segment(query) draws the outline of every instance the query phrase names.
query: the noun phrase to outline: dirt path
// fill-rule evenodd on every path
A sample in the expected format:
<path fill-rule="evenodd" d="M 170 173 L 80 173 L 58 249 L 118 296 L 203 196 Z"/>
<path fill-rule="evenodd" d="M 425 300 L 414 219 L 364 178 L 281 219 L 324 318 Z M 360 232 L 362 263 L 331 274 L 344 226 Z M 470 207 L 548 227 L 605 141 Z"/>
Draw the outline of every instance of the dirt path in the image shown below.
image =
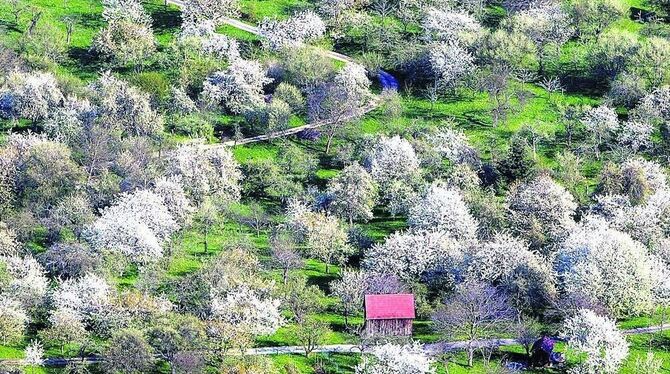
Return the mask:
<path fill-rule="evenodd" d="M 322 121 L 284 130 L 271 134 L 258 135 L 237 140 L 226 140 L 222 143 L 205 145 L 207 148 L 226 147 L 254 143 L 297 134 L 298 133 L 308 129 L 314 129 L 332 123 L 328 121 Z M 223 18 L 223 23 L 258 36 L 262 38 L 262 34 L 257 26 L 252 25 L 236 19 L 228 18 Z M 323 51 L 326 56 L 334 60 L 346 63 L 355 61 L 346 55 L 331 51 Z M 377 108 L 379 101 L 376 96 L 352 118 L 367 114 Z M 182 8 L 185 4 L 184 1 L 180 0 L 166 0 L 166 4 L 172 4 Z"/>
<path fill-rule="evenodd" d="M 283 346 L 279 347 L 268 347 L 250 348 L 245 351 L 245 355 L 267 355 L 290 354 L 305 354 L 305 349 L 301 346 Z M 425 344 L 424 349 L 429 355 L 433 355 L 467 348 L 468 343 L 465 341 L 455 341 L 453 342 L 446 342 Z M 311 352 L 316 353 L 340 353 L 344 354 L 361 353 L 361 348 L 359 345 L 347 344 L 337 344 L 335 345 L 325 345 L 319 346 Z M 44 366 L 53 367 L 63 367 L 72 362 L 82 362 L 88 364 L 93 364 L 102 362 L 103 358 L 99 356 L 91 356 L 83 359 L 77 358 L 50 358 L 45 360 Z M 498 347 L 519 344 L 516 339 L 488 339 L 474 342 L 475 347 Z M 631 329 L 622 331 L 624 335 L 646 334 L 670 330 L 670 324 L 661 325 L 642 328 Z M 24 359 L 0 359 L 0 363 L 12 366 L 21 366 L 25 365 Z M 231 352 L 230 355 L 239 355 L 239 353 Z"/>

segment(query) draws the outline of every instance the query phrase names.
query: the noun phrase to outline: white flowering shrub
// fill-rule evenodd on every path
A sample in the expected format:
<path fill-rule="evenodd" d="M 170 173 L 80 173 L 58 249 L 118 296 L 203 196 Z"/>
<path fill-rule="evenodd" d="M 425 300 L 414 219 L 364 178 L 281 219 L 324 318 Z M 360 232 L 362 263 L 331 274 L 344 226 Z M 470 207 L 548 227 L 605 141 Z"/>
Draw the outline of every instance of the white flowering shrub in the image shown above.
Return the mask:
<path fill-rule="evenodd" d="M 563 45 L 574 35 L 575 31 L 570 17 L 561 5 L 557 4 L 539 7 L 533 7 L 514 13 L 509 22 L 509 26 L 512 30 L 528 36 L 539 47 L 552 43 L 559 45 Z"/>
<path fill-rule="evenodd" d="M 205 21 L 212 21 L 216 24 L 220 24 L 224 18 L 236 16 L 239 11 L 239 0 L 185 0 L 182 9 L 182 19 L 187 23 L 195 23 Z"/>
<path fill-rule="evenodd" d="M 471 146 L 467 137 L 463 131 L 450 127 L 444 127 L 433 133 L 429 134 L 426 140 L 430 147 L 440 155 L 455 164 L 459 164 L 463 163 L 474 164 L 478 163 L 478 158 L 476 150 Z"/>
<path fill-rule="evenodd" d="M 9 277 L 6 289 L 2 290 L 2 293 L 21 303 L 26 310 L 31 311 L 35 308 L 41 306 L 43 303 L 48 291 L 49 282 L 44 269 L 35 258 L 28 256 L 22 258 L 14 256 L 15 257 L 8 257 L 0 258 L 0 262 L 5 264 L 8 277 Z"/>
<path fill-rule="evenodd" d="M 92 94 L 92 101 L 96 106 L 99 117 L 109 128 L 121 130 L 125 136 L 153 136 L 162 130 L 162 118 L 151 106 L 150 96 L 108 72 L 104 72 L 99 79 L 92 83 L 89 87 Z"/>
<path fill-rule="evenodd" d="M 103 10 L 102 17 L 109 23 L 117 21 L 126 20 L 141 24 L 150 25 L 151 23 L 151 17 L 147 14 L 139 0 L 102 0 Z"/>
<path fill-rule="evenodd" d="M 617 328 L 614 321 L 606 317 L 601 317 L 591 310 L 583 309 L 578 311 L 576 315 L 567 319 L 563 326 L 563 335 L 567 337 L 569 346 L 586 354 L 586 359 L 577 367 L 570 371 L 576 374 L 617 374 L 628 354 L 628 344 L 625 338 Z"/>
<path fill-rule="evenodd" d="M 24 361 L 26 365 L 33 366 L 42 366 L 44 363 L 44 354 L 45 352 L 42 344 L 38 341 L 33 341 L 25 348 L 25 356 Z"/>
<path fill-rule="evenodd" d="M 184 145 L 177 149 L 170 155 L 167 167 L 167 175 L 178 177 L 189 198 L 193 201 L 200 203 L 205 197 L 214 196 L 223 201 L 232 202 L 239 200 L 241 192 L 240 183 L 242 176 L 239 165 L 229 150 L 221 147 L 210 149 L 195 145 Z"/>
<path fill-rule="evenodd" d="M 396 232 L 387 237 L 384 243 L 376 244 L 365 252 L 365 257 L 362 264 L 368 271 L 380 274 L 392 274 L 409 281 L 418 279 L 428 271 L 433 269 L 437 265 L 449 264 L 452 268 L 457 268 L 463 260 L 462 246 L 456 241 L 443 232 L 436 231 L 416 230 L 417 231 Z"/>
<path fill-rule="evenodd" d="M 416 205 L 410 208 L 408 216 L 408 222 L 411 227 L 426 230 L 434 230 L 444 232 L 453 238 L 459 240 L 475 240 L 478 227 L 476 220 L 472 217 L 460 191 L 447 187 L 440 183 L 433 183 L 428 189 L 424 197 L 419 200 Z"/>
<path fill-rule="evenodd" d="M 559 241 L 575 224 L 573 216 L 578 205 L 571 194 L 563 187 L 557 184 L 550 176 L 543 174 L 532 180 L 515 185 L 509 191 L 506 202 L 509 208 L 511 228 L 519 234 L 523 235 L 535 249 L 550 246 Z"/>
<path fill-rule="evenodd" d="M 56 79 L 51 73 L 37 72 L 32 73 L 14 72 L 9 75 L 0 88 L 0 117 L 11 118 L 23 118 L 35 121 L 39 121 L 48 118 L 54 108 L 58 108 L 62 104 L 64 97 L 58 86 Z"/>
<path fill-rule="evenodd" d="M 387 186 L 396 180 L 407 180 L 412 178 L 419 173 L 420 162 L 412 145 L 406 140 L 397 136 L 390 138 L 382 136 L 373 147 L 366 161 L 367 167 L 372 176 L 382 188 Z"/>
<path fill-rule="evenodd" d="M 144 65 L 149 57 L 155 52 L 157 44 L 152 31 L 152 19 L 145 11 L 139 0 L 104 0 L 103 5 L 103 17 L 108 23 L 94 38 L 91 49 L 99 54 L 124 66 L 129 65 Z"/>
<path fill-rule="evenodd" d="M 355 220 L 368 220 L 373 218 L 373 211 L 377 198 L 378 187 L 372 178 L 366 170 L 357 164 L 353 164 L 344 168 L 341 173 L 329 181 L 327 193 L 332 200 L 329 209 L 342 218 L 348 218 L 351 224 Z"/>
<path fill-rule="evenodd" d="M 364 104 L 366 100 L 371 94 L 369 90 L 371 83 L 367 76 L 366 70 L 362 65 L 354 63 L 347 63 L 344 67 L 339 70 L 333 80 L 333 84 L 340 88 L 344 94 L 343 99 L 354 104 L 354 106 L 360 106 Z"/>
<path fill-rule="evenodd" d="M 6 224 L 0 220 L 0 256 L 4 257 L 5 256 L 9 257 L 17 255 L 20 249 L 20 245 L 17 239 L 16 233 Z"/>
<path fill-rule="evenodd" d="M 595 107 L 590 109 L 586 112 L 581 120 L 584 125 L 591 133 L 597 146 L 609 140 L 612 135 L 619 128 L 619 123 L 617 115 L 614 108 L 603 105 L 604 106 Z"/>
<path fill-rule="evenodd" d="M 556 291 L 553 272 L 550 265 L 542 256 L 530 250 L 528 243 L 506 233 L 496 234 L 492 240 L 474 245 L 469 248 L 465 256 L 464 272 L 467 279 L 473 279 L 501 286 L 510 296 L 511 301 L 518 307 L 528 310 L 544 308 L 555 295 Z"/>
<path fill-rule="evenodd" d="M 164 177 L 160 178 L 154 182 L 153 192 L 157 195 L 162 198 L 163 203 L 170 213 L 180 226 L 184 226 L 190 220 L 190 216 L 195 210 L 185 192 L 180 176 L 173 176 L 169 177 Z"/>
<path fill-rule="evenodd" d="M 573 230 L 556 254 L 555 269 L 559 278 L 560 291 L 567 295 L 584 295 L 605 306 L 613 316 L 620 317 L 639 315 L 651 311 L 657 300 L 655 292 L 659 282 L 659 274 L 653 259 L 648 255 L 648 250 L 625 233 L 612 229 L 603 221 L 596 219 L 590 219 L 586 223 Z"/>
<path fill-rule="evenodd" d="M 209 76 L 204 83 L 202 95 L 204 101 L 212 105 L 222 105 L 228 110 L 233 113 L 238 114 L 255 107 L 263 104 L 263 87 L 267 84 L 272 82 L 271 78 L 267 77 L 265 70 L 259 62 L 237 59 L 230 64 L 226 70 L 215 73 Z"/>
<path fill-rule="evenodd" d="M 224 60 L 231 61 L 240 58 L 239 45 L 236 40 L 216 32 L 216 24 L 210 20 L 207 20 L 196 23 L 183 23 L 179 38 L 180 43 L 197 45 L 202 53 Z"/>
<path fill-rule="evenodd" d="M 373 347 L 368 355 L 364 355 L 361 362 L 355 369 L 355 374 L 431 374 L 435 372 L 434 368 L 432 367 L 433 361 L 425 352 L 422 345 L 414 341 L 413 343 L 405 345 L 399 345 L 391 343 Z"/>
<path fill-rule="evenodd" d="M 44 131 L 50 139 L 67 144 L 73 144 L 78 141 L 85 127 L 89 125 L 95 120 L 96 116 L 95 109 L 87 99 L 82 99 L 72 96 L 68 96 L 65 100 L 62 107 L 55 108 L 43 125 Z"/>
<path fill-rule="evenodd" d="M 274 333 L 280 327 L 285 323 L 279 309 L 280 301 L 262 293 L 245 286 L 241 286 L 227 292 L 225 295 L 211 295 L 212 300 L 211 311 L 213 318 L 219 319 L 225 321 L 230 324 L 249 332 L 253 335 L 269 335 Z"/>
<path fill-rule="evenodd" d="M 634 109 L 631 111 L 630 116 L 632 120 L 649 123 L 656 124 L 670 119 L 670 86 L 665 86 L 657 89 L 642 98 Z"/>
<path fill-rule="evenodd" d="M 330 264 L 342 264 L 354 253 L 354 249 L 348 242 L 348 236 L 344 226 L 336 217 L 319 212 L 312 211 L 304 204 L 295 200 L 290 202 L 287 212 L 287 225 L 298 239 L 304 242 L 310 255 L 323 261 L 327 264 L 326 270 Z"/>
<path fill-rule="evenodd" d="M 129 194 L 125 194 L 113 205 L 103 211 L 101 217 L 96 220 L 90 228 L 89 238 L 93 246 L 99 251 L 108 250 L 122 254 L 134 262 L 139 263 L 155 262 L 161 258 L 163 254 L 162 246 L 178 228 L 178 224 L 164 203 L 163 199 L 151 191 L 139 190 Z"/>
<path fill-rule="evenodd" d="M 660 190 L 647 198 L 645 203 L 632 206 L 627 204 L 614 211 L 610 219 L 611 225 L 616 228 L 628 234 L 634 239 L 650 247 L 654 247 L 667 237 L 668 227 L 670 227 L 670 191 L 666 190 Z"/>
<path fill-rule="evenodd" d="M 321 38 L 325 33 L 326 29 L 325 24 L 321 18 L 314 12 L 307 10 L 296 14 L 289 18 L 284 20 L 269 19 L 267 18 L 260 23 L 259 28 L 262 35 L 270 48 L 275 50 L 299 47 L 308 42 Z"/>
<path fill-rule="evenodd" d="M 468 50 L 457 43 L 451 42 L 443 42 L 445 43 L 434 44 L 429 50 L 429 60 L 433 71 L 437 79 L 443 84 L 448 87 L 454 87 L 461 81 L 475 70 L 474 57 Z"/>
<path fill-rule="evenodd" d="M 633 153 L 637 153 L 648 148 L 652 145 L 652 135 L 654 131 L 654 127 L 650 122 L 636 121 L 626 121 L 622 123 L 616 136 L 616 141 L 619 146 Z"/>
<path fill-rule="evenodd" d="M 14 344 L 20 342 L 24 335 L 29 319 L 27 314 L 21 303 L 11 298 L 4 296 L 0 296 L 0 341 L 3 345 Z"/>
<path fill-rule="evenodd" d="M 475 18 L 468 13 L 434 8 L 427 9 L 427 11 L 422 23 L 422 27 L 424 31 L 424 37 L 428 40 L 442 42 L 454 42 L 466 46 L 472 45 L 485 34 L 483 28 Z"/>

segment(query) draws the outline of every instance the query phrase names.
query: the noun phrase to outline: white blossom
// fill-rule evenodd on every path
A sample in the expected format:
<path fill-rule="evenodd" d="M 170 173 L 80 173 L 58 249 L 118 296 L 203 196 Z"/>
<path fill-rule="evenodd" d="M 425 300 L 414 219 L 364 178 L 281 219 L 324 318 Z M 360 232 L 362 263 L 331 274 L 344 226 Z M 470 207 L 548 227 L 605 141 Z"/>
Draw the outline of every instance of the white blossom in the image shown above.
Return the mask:
<path fill-rule="evenodd" d="M 6 296 L 0 296 L 0 343 L 6 345 L 20 341 L 24 334 L 29 321 L 29 317 L 20 302 Z"/>
<path fill-rule="evenodd" d="M 111 300 L 111 287 L 104 279 L 94 274 L 90 273 L 76 279 L 69 279 L 62 281 L 54 291 L 51 297 L 55 309 L 70 309 L 84 316 L 96 313 L 109 307 Z"/>
<path fill-rule="evenodd" d="M 441 156 L 456 164 L 466 163 L 475 165 L 478 161 L 476 150 L 471 146 L 467 137 L 463 131 L 450 127 L 444 127 L 433 133 L 429 134 L 426 139 L 431 148 Z"/>
<path fill-rule="evenodd" d="M 353 164 L 344 168 L 340 174 L 334 178 L 330 180 L 328 187 L 328 194 L 332 200 L 329 208 L 341 217 L 349 219 L 350 223 L 355 219 L 370 220 L 373 216 L 373 209 L 375 205 L 377 197 L 377 188 L 376 184 L 367 171 L 357 164 Z"/>
<path fill-rule="evenodd" d="M 458 240 L 470 240 L 475 238 L 478 227 L 478 223 L 471 215 L 460 191 L 449 188 L 440 183 L 433 183 L 429 188 L 424 197 L 419 200 L 417 204 L 410 208 L 408 218 L 408 222 L 411 227 L 420 229 L 441 231 Z"/>
<path fill-rule="evenodd" d="M 239 8 L 239 0 L 185 0 L 182 9 L 182 17 L 185 23 L 195 23 L 203 21 L 212 21 L 216 24 L 220 24 L 225 17 L 232 17 L 238 14 Z"/>
<path fill-rule="evenodd" d="M 605 222 L 597 219 L 588 219 L 586 223 L 577 228 L 569 235 L 556 254 L 555 269 L 560 280 L 561 291 L 566 294 L 584 295 L 604 305 L 616 317 L 634 316 L 650 311 L 656 302 L 654 291 L 657 285 L 657 272 L 651 270 L 654 264 L 646 248 L 626 234 L 610 228 Z"/>
<path fill-rule="evenodd" d="M 180 226 L 184 226 L 188 221 L 189 223 L 190 216 L 195 210 L 187 196 L 181 181 L 181 176 L 172 176 L 167 178 L 163 177 L 155 181 L 153 189 L 154 193 L 162 198 L 163 203 L 167 208 L 170 213 Z"/>
<path fill-rule="evenodd" d="M 637 105 L 632 111 L 630 115 L 632 120 L 650 123 L 655 123 L 670 120 L 670 86 L 665 86 L 657 89 L 651 93 L 643 97 Z"/>
<path fill-rule="evenodd" d="M 581 120 L 587 129 L 591 132 L 595 139 L 597 145 L 601 144 L 609 139 L 612 134 L 616 131 L 619 126 L 618 118 L 614 108 L 613 108 L 604 105 L 602 106 L 592 108 L 586 112 Z"/>
<path fill-rule="evenodd" d="M 102 0 L 103 10 L 102 17 L 109 23 L 124 20 L 128 20 L 135 23 L 147 25 L 151 25 L 151 17 L 147 14 L 139 0 Z"/>
<path fill-rule="evenodd" d="M 45 352 L 42 344 L 38 341 L 33 341 L 25 348 L 25 357 L 24 361 L 26 365 L 35 366 L 42 366 L 44 363 L 44 354 Z"/>
<path fill-rule="evenodd" d="M 326 30 L 325 24 L 317 14 L 312 11 L 307 10 L 296 14 L 286 20 L 264 19 L 259 26 L 261 34 L 264 37 L 271 48 L 277 50 L 285 48 L 292 48 L 299 47 L 308 42 L 321 38 L 324 34 Z"/>
<path fill-rule="evenodd" d="M 279 309 L 280 301 L 267 295 L 264 295 L 245 286 L 241 286 L 221 296 L 217 295 L 212 295 L 212 302 L 211 309 L 213 317 L 221 320 L 248 331 L 254 335 L 269 335 L 274 333 L 277 329 L 283 325 L 284 321 Z"/>
<path fill-rule="evenodd" d="M 515 231 L 525 236 L 535 247 L 553 244 L 560 240 L 575 223 L 573 218 L 577 205 L 573 197 L 566 189 L 554 182 L 550 176 L 543 174 L 530 181 L 513 186 L 507 196 L 507 202 L 510 212 L 511 227 Z"/>
<path fill-rule="evenodd" d="M 43 302 L 48 290 L 49 281 L 43 268 L 34 258 L 30 256 L 24 257 L 8 257 L 0 258 L 0 261 L 5 262 L 7 272 L 10 278 L 8 286 L 4 293 L 10 297 L 20 302 L 24 308 L 29 309 L 40 306 Z"/>
<path fill-rule="evenodd" d="M 472 44 L 485 34 L 482 27 L 476 19 L 467 13 L 455 11 L 432 8 L 427 11 L 422 24 L 425 38 L 432 41 L 449 42 L 461 44 L 467 46 Z"/>
<path fill-rule="evenodd" d="M 132 86 L 108 72 L 104 72 L 98 80 L 89 85 L 93 98 L 93 103 L 97 105 L 98 114 L 105 125 L 113 129 L 118 129 L 128 136 L 151 136 L 162 130 L 162 119 L 158 113 L 152 109 L 149 95 Z"/>
<path fill-rule="evenodd" d="M 420 163 L 418 158 L 412 145 L 406 140 L 397 136 L 390 138 L 382 136 L 374 146 L 366 161 L 367 167 L 373 177 L 383 188 L 395 180 L 408 180 L 413 178 L 418 174 Z"/>
<path fill-rule="evenodd" d="M 577 367 L 570 371 L 576 374 L 617 374 L 628 354 L 628 344 L 624 336 L 617 328 L 614 321 L 606 317 L 599 316 L 591 310 L 581 309 L 576 315 L 566 320 L 563 327 L 563 335 L 567 337 L 570 347 L 586 354 L 586 359 Z"/>
<path fill-rule="evenodd" d="M 532 40 L 540 47 L 550 43 L 561 45 L 565 44 L 574 34 L 575 30 L 571 23 L 573 22 L 560 4 L 539 7 L 534 7 L 515 13 L 510 20 L 512 30 L 528 36 Z"/>
<path fill-rule="evenodd" d="M 43 126 L 46 133 L 50 139 L 68 144 L 72 144 L 79 139 L 80 134 L 83 132 L 84 128 L 92 123 L 96 116 L 95 109 L 87 99 L 82 99 L 72 96 L 68 96 L 65 100 L 62 107 L 56 108 L 45 122 Z"/>
<path fill-rule="evenodd" d="M 54 76 L 50 73 L 38 72 L 31 73 L 17 72 L 12 72 L 6 80 L 3 86 L 0 86 L 0 117 L 17 118 L 15 117 L 24 118 L 34 121 L 42 120 L 48 117 L 53 109 L 59 107 L 64 99 L 63 95 Z"/>
<path fill-rule="evenodd" d="M 267 76 L 265 71 L 259 62 L 251 60 L 236 59 L 223 71 L 216 72 L 209 76 L 204 83 L 202 94 L 205 101 L 213 105 L 221 104 L 231 112 L 237 114 L 241 113 L 249 109 L 263 104 L 263 87 L 273 80 Z"/>
<path fill-rule="evenodd" d="M 366 70 L 362 65 L 354 63 L 347 63 L 343 68 L 339 70 L 333 80 L 333 84 L 344 90 L 347 101 L 358 103 L 358 106 L 362 105 L 370 95 L 370 91 L 369 90 L 371 83 L 367 76 Z"/>
<path fill-rule="evenodd" d="M 460 264 L 463 256 L 460 244 L 443 232 L 419 230 L 417 231 L 397 232 L 390 235 L 383 244 L 376 244 L 365 252 L 363 267 L 371 272 L 382 274 L 393 274 L 405 280 L 415 280 L 438 264 Z"/>
<path fill-rule="evenodd" d="M 230 61 L 240 58 L 239 45 L 236 40 L 216 32 L 216 24 L 210 20 L 206 20 L 195 23 L 191 23 L 187 22 L 182 24 L 182 29 L 179 35 L 179 41 L 182 43 L 188 43 L 195 42 L 203 53 L 225 60 Z"/>
<path fill-rule="evenodd" d="M 162 244 L 168 241 L 173 232 L 178 229 L 178 224 L 164 203 L 161 197 L 152 192 L 144 190 L 139 190 L 129 194 L 125 194 L 113 205 L 105 209 L 99 219 L 94 223 L 90 229 L 89 237 L 94 247 L 99 250 L 111 250 L 122 254 L 137 263 L 155 262 L 163 256 Z"/>
<path fill-rule="evenodd" d="M 448 87 L 454 87 L 464 78 L 474 71 L 475 67 L 474 60 L 474 56 L 466 49 L 457 43 L 451 42 L 446 42 L 433 45 L 429 50 L 429 60 L 434 73 L 439 81 Z"/>
<path fill-rule="evenodd" d="M 209 196 L 215 196 L 223 201 L 232 202 L 239 200 L 241 192 L 240 182 L 242 177 L 238 164 L 229 150 L 221 147 L 210 149 L 196 145 L 186 145 L 177 149 L 170 155 L 167 169 L 168 175 L 180 177 L 180 181 L 191 200 L 198 202 Z"/>
<path fill-rule="evenodd" d="M 0 256 L 14 256 L 18 254 L 20 247 L 16 234 L 9 226 L 0 220 Z"/>
<path fill-rule="evenodd" d="M 634 121 L 627 121 L 622 123 L 618 132 L 616 139 L 617 143 L 622 147 L 635 153 L 648 148 L 652 145 L 652 141 L 651 137 L 654 131 L 654 127 L 650 122 Z"/>
<path fill-rule="evenodd" d="M 370 355 L 364 355 L 361 363 L 355 368 L 355 374 L 431 374 L 435 372 L 434 368 L 432 367 L 433 361 L 426 353 L 422 345 L 417 342 L 413 342 L 412 344 L 400 345 L 389 343 L 371 348 Z"/>
<path fill-rule="evenodd" d="M 624 205 L 614 211 L 610 219 L 612 226 L 627 233 L 636 240 L 646 245 L 653 247 L 667 236 L 667 228 L 670 224 L 670 191 L 666 190 L 660 190 L 647 198 L 646 203 L 634 206 Z"/>

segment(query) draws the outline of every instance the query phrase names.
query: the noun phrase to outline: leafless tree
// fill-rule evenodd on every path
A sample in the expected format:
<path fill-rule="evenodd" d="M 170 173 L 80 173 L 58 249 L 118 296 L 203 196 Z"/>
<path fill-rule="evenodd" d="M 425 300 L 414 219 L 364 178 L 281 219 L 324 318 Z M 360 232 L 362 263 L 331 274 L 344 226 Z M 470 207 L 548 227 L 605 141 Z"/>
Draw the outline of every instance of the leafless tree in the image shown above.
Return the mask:
<path fill-rule="evenodd" d="M 289 271 L 302 267 L 305 262 L 296 250 L 295 251 L 296 243 L 290 236 L 278 234 L 273 236 L 270 241 L 272 256 L 272 263 L 274 267 L 282 270 L 283 283 L 286 284 L 288 279 Z"/>
<path fill-rule="evenodd" d="M 508 302 L 507 297 L 499 292 L 496 288 L 484 283 L 472 281 L 467 281 L 457 286 L 453 296 L 447 299 L 444 304 L 433 316 L 433 320 L 436 330 L 449 337 L 458 336 L 465 336 L 467 340 L 468 366 L 472 366 L 475 349 L 479 347 L 476 341 L 490 337 L 494 332 L 507 326 L 514 321 L 515 312 Z"/>
<path fill-rule="evenodd" d="M 510 67 L 502 65 L 494 65 L 491 69 L 487 71 L 480 77 L 479 84 L 480 88 L 488 93 L 492 105 L 491 112 L 493 119 L 493 124 L 495 128 L 501 123 L 505 122 L 511 107 L 510 101 L 513 95 L 513 91 L 510 86 L 509 81 L 513 72 Z"/>

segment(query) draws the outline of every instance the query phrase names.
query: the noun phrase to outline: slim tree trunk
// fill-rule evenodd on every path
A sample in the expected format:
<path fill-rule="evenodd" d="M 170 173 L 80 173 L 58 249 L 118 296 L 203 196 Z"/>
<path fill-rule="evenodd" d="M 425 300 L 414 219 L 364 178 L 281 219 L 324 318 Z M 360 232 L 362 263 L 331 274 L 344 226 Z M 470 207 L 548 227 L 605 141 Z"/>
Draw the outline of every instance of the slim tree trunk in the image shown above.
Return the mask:
<path fill-rule="evenodd" d="M 203 240 L 204 248 L 204 253 L 208 253 L 208 233 L 209 229 L 207 227 L 204 232 L 204 242 Z"/>

